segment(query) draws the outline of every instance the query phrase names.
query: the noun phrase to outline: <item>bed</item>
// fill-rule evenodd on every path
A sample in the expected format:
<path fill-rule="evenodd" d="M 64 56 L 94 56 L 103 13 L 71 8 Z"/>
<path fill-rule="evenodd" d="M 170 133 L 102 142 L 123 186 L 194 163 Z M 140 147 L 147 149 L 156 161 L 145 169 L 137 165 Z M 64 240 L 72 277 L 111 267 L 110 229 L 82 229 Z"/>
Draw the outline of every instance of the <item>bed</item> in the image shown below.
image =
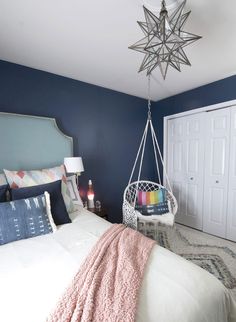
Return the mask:
<path fill-rule="evenodd" d="M 72 223 L 58 226 L 57 232 L 10 243 L 0 247 L 0 283 L 1 287 L 0 298 L 1 307 L 0 314 L 1 321 L 8 322 L 18 321 L 27 322 L 41 322 L 45 321 L 49 313 L 55 306 L 61 295 L 98 239 L 111 225 L 108 221 L 103 220 L 80 206 L 77 211 L 70 214 Z M 226 288 L 213 276 L 204 270 L 163 248 L 156 245 L 151 253 L 140 290 L 136 322 L 232 322 L 236 322 L 236 306 Z M 7 163 L 12 169 L 21 168 L 38 168 L 61 163 L 64 157 L 73 155 L 72 140 L 60 133 L 55 125 L 55 120 L 19 116 L 0 113 L 0 131 L 4 131 L 4 123 L 9 127 L 11 121 L 19 126 L 18 139 L 18 155 L 14 154 L 13 143 L 15 138 L 11 137 L 9 143 L 5 137 L 4 142 L 0 142 L 5 154 L 1 158 L 1 169 L 5 167 Z M 39 152 L 45 148 L 45 139 L 53 138 L 49 146 L 55 146 L 53 153 L 49 150 L 41 157 L 32 157 L 36 145 Z M 19 150 L 23 151 L 25 146 L 29 157 L 18 158 Z M 31 133 L 37 128 L 40 133 L 38 137 Z M 30 144 L 24 141 L 33 137 L 34 142 Z M 6 154 L 11 143 L 11 156 Z M 44 122 L 44 132 L 40 131 Z M 56 144 L 56 136 L 60 137 Z"/>

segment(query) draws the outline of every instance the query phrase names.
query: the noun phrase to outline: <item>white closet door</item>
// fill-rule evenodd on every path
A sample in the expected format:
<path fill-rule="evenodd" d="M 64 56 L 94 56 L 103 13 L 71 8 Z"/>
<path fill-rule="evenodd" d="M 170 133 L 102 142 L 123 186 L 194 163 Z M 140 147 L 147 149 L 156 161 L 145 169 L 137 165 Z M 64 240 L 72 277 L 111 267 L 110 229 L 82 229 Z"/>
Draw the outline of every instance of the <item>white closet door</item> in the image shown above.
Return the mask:
<path fill-rule="evenodd" d="M 228 108 L 209 112 L 207 113 L 206 124 L 206 134 L 205 157 L 205 172 L 204 195 L 203 231 L 222 237 L 226 237 L 226 226 L 228 191 L 229 161 L 230 125 L 230 109 Z"/>
<path fill-rule="evenodd" d="M 189 116 L 173 119 L 168 121 L 168 136 L 167 165 L 168 175 L 173 188 L 173 192 L 178 202 L 179 207 L 176 217 L 176 221 L 183 224 L 202 230 L 203 184 L 204 144 L 204 117 L 205 113 L 200 113 Z"/>
<path fill-rule="evenodd" d="M 229 179 L 228 200 L 228 206 L 227 227 L 226 238 L 230 239 L 231 240 L 236 241 L 236 107 L 232 107 L 230 108 L 231 112 L 231 117 L 230 150 L 230 156 L 229 175 Z"/>

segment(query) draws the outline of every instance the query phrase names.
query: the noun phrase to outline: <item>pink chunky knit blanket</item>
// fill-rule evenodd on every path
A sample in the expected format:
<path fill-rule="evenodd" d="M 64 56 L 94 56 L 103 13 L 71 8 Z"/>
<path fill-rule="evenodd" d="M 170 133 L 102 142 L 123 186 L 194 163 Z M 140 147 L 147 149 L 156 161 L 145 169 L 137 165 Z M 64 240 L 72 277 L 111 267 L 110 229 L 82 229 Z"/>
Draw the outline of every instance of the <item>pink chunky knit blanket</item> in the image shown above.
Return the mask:
<path fill-rule="evenodd" d="M 81 267 L 59 302 L 54 312 L 48 317 L 47 322 L 134 322 L 135 320 L 138 297 L 138 293 L 142 280 L 146 263 L 155 242 L 139 233 L 120 224 L 115 224 L 104 233 L 92 250 Z"/>

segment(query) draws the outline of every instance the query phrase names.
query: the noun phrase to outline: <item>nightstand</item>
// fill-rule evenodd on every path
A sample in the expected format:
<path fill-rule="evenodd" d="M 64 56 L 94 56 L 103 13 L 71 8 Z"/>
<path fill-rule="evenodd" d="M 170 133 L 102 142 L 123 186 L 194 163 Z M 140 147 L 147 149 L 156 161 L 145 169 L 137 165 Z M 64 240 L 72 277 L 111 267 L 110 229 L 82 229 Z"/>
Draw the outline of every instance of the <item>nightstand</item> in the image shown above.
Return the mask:
<path fill-rule="evenodd" d="M 106 220 L 108 220 L 108 216 L 107 211 L 103 208 L 102 207 L 100 211 L 99 211 L 95 209 L 94 210 L 90 209 L 87 209 L 90 211 L 94 213 L 98 216 Z"/>

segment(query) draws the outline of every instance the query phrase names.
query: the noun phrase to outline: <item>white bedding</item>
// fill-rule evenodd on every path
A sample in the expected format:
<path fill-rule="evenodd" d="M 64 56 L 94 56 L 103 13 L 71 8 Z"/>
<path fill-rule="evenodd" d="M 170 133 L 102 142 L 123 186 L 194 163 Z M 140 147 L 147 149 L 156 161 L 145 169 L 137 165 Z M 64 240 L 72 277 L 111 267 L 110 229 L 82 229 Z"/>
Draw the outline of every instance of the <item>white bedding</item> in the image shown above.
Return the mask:
<path fill-rule="evenodd" d="M 37 237 L 8 244 L 0 247 L 0 322 L 44 322 L 49 312 L 54 306 L 66 287 L 69 283 L 90 250 L 104 231 L 110 226 L 108 222 L 84 210 L 73 214 L 73 223 L 61 226 L 56 233 Z M 202 269 L 159 246 L 155 246 L 152 252 L 141 288 L 136 322 L 236 322 L 236 308 L 228 292 L 218 280 Z"/>

